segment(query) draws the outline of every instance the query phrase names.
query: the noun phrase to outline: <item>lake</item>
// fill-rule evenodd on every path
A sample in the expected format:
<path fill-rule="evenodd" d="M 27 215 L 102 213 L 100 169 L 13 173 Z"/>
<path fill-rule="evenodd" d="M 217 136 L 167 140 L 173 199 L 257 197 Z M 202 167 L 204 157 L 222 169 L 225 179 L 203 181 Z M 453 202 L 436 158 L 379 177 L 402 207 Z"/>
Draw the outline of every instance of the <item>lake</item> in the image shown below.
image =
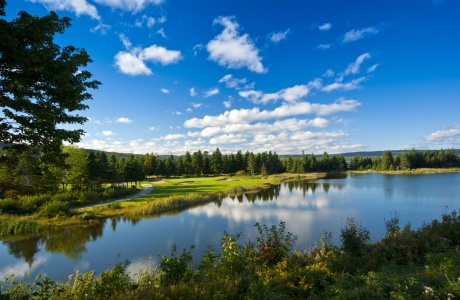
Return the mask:
<path fill-rule="evenodd" d="M 373 241 L 381 239 L 385 232 L 385 220 L 389 220 L 395 211 L 399 214 L 401 227 L 409 222 L 412 228 L 418 228 L 425 222 L 441 218 L 442 213 L 449 213 L 460 208 L 460 173 L 447 174 L 415 175 L 347 174 L 344 178 L 307 181 L 290 181 L 257 194 L 252 194 L 236 197 L 228 197 L 219 202 L 210 204 L 172 215 L 138 221 L 120 218 L 108 220 L 100 225 L 71 227 L 44 235 L 25 239 L 3 240 L 0 246 L 0 278 L 14 273 L 17 279 L 24 279 L 27 272 L 32 273 L 32 278 L 39 273 L 48 276 L 55 280 L 66 281 L 68 276 L 78 270 L 82 272 L 93 270 L 99 272 L 127 259 L 132 263 L 127 269 L 134 275 L 147 266 L 154 267 L 159 261 L 158 253 L 169 255 L 172 243 L 176 244 L 179 250 L 196 246 L 192 253 L 198 259 L 211 244 L 218 251 L 223 232 L 231 234 L 242 233 L 241 242 L 254 241 L 257 235 L 255 224 L 277 225 L 283 220 L 286 224 L 286 230 L 297 236 L 296 249 L 309 251 L 319 241 L 324 230 L 331 231 L 334 243 L 339 243 L 340 230 L 349 218 L 354 218 L 370 231 Z"/>

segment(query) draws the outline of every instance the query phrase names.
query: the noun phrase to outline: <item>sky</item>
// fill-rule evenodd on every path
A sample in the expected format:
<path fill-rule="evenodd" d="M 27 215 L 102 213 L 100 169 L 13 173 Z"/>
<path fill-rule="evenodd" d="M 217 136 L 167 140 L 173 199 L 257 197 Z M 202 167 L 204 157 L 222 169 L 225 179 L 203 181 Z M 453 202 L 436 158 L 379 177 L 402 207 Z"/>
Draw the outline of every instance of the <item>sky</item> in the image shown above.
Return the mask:
<path fill-rule="evenodd" d="M 141 154 L 150 153 L 183 155 L 187 151 L 192 153 L 198 150 L 212 152 L 218 147 L 223 154 L 235 153 L 239 150 L 257 152 L 271 151 L 281 154 L 340 153 L 383 150 L 460 148 L 460 0 L 320 0 L 297 1 L 151 0 L 7 0 L 6 19 L 13 20 L 21 10 L 43 17 L 53 10 L 61 17 L 70 17 L 72 26 L 63 34 L 55 36 L 55 42 L 62 46 L 72 45 L 86 49 L 93 61 L 86 69 L 102 84 L 97 90 L 89 90 L 94 98 L 86 103 L 90 108 L 80 113 L 89 119 L 81 128 L 86 132 L 78 146 L 97 150 Z"/>

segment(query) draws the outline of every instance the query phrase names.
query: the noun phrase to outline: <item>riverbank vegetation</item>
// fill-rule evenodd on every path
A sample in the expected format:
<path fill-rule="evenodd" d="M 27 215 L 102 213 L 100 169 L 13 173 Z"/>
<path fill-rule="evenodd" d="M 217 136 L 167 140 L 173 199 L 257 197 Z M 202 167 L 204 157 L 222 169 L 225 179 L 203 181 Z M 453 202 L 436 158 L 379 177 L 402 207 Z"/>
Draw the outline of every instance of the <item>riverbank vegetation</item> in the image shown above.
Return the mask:
<path fill-rule="evenodd" d="M 297 237 L 285 232 L 285 223 L 270 227 L 256 224 L 259 234 L 256 240 L 243 242 L 242 234 L 223 234 L 220 249 L 209 248 L 200 259 L 193 261 L 193 247 L 179 251 L 174 244 L 169 255 L 161 255 L 158 266 L 147 266 L 137 274 L 130 274 L 127 270 L 130 261 L 121 262 L 99 274 L 92 272 L 71 274 L 66 282 L 56 282 L 48 278 L 37 277 L 35 281 L 28 283 L 15 280 L 13 275 L 5 279 L 0 287 L 0 296 L 6 299 L 219 299 L 411 299 L 452 299 L 460 297 L 460 214 L 455 211 L 414 230 L 407 224 L 401 227 L 397 213 L 385 223 L 387 234 L 379 241 L 371 243 L 369 231 L 353 219 L 348 219 L 340 233 L 340 245 L 330 244 L 331 233 L 324 233 L 320 244 L 309 251 L 300 251 L 292 248 Z"/>

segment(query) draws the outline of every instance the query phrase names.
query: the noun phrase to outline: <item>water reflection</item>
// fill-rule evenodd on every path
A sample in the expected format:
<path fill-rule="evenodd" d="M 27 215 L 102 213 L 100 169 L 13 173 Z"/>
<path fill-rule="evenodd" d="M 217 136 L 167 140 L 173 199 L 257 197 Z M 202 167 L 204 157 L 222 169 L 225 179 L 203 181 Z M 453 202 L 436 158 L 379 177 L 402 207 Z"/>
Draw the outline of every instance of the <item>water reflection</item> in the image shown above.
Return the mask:
<path fill-rule="evenodd" d="M 435 218 L 439 218 L 448 205 L 449 212 L 457 208 L 460 192 L 460 174 L 453 174 L 426 176 L 384 176 L 376 174 L 367 175 L 351 174 L 347 177 L 332 180 L 322 179 L 311 181 L 288 181 L 258 193 L 229 197 L 211 204 L 197 206 L 185 212 L 181 210 L 173 211 L 164 216 L 156 215 L 148 219 L 114 218 L 99 224 L 89 224 L 85 226 L 72 226 L 34 236 L 4 240 L 0 246 L 0 275 L 43 269 L 65 277 L 75 269 L 86 270 L 105 269 L 107 262 L 116 262 L 118 252 L 122 252 L 125 258 L 133 261 L 131 268 L 133 272 L 148 264 L 155 264 L 158 252 L 168 255 L 171 243 L 176 243 L 179 249 L 193 245 L 197 246 L 195 252 L 199 257 L 208 245 L 218 245 L 223 232 L 235 233 L 244 232 L 244 241 L 253 240 L 258 235 L 253 225 L 257 222 L 270 226 L 285 220 L 287 231 L 299 236 L 297 247 L 302 250 L 311 248 L 319 239 L 324 229 L 334 233 L 333 238 L 334 242 L 338 242 L 341 228 L 348 217 L 354 217 L 370 230 L 376 240 L 384 235 L 384 221 L 390 217 L 392 211 L 400 212 L 401 224 L 411 223 L 414 228 Z"/>

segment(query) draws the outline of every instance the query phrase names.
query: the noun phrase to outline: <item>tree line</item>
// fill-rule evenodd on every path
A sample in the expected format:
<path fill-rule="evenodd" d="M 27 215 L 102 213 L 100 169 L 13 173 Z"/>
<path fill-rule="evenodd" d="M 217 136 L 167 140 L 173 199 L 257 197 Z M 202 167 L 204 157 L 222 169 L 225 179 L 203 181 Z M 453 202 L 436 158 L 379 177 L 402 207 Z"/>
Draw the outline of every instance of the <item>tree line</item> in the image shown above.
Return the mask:
<path fill-rule="evenodd" d="M 406 150 L 400 155 L 393 155 L 391 151 L 384 151 L 381 157 L 377 157 L 373 159 L 369 157 L 355 156 L 351 159 L 348 168 L 350 170 L 368 170 L 383 171 L 404 170 L 408 170 L 420 168 L 451 168 L 460 167 L 460 156 L 457 150 L 451 149 L 435 151 L 429 150 L 417 150 L 413 149 L 408 151 Z"/>

